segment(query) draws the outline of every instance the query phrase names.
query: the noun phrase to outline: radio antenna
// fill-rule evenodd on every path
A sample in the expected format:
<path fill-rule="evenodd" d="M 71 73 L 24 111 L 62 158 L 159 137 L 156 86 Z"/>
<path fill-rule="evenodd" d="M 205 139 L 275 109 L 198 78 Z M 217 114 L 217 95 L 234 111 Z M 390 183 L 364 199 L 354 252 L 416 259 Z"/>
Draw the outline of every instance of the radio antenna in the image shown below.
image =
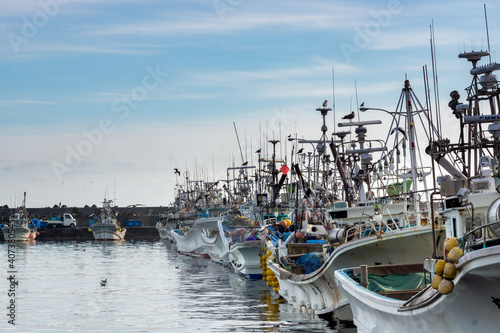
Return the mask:
<path fill-rule="evenodd" d="M 491 56 L 490 47 L 489 30 L 488 26 L 487 15 L 486 4 L 484 4 L 484 8 L 485 22 L 486 27 L 487 41 L 489 57 L 490 64 L 491 62 Z"/>

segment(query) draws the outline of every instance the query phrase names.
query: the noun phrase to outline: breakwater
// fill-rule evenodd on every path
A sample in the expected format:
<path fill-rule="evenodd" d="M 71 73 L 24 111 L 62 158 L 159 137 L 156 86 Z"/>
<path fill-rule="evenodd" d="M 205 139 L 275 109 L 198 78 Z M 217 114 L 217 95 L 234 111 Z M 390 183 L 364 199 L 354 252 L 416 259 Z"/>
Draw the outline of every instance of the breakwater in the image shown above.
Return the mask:
<path fill-rule="evenodd" d="M 32 208 L 27 208 L 29 214 L 31 218 L 45 219 L 48 220 L 52 217 L 61 217 L 65 213 L 70 213 L 77 220 L 76 227 L 89 228 L 89 221 L 95 215 L 99 216 L 100 209 L 102 208 L 95 205 L 82 207 L 68 207 L 64 206 L 60 207 L 56 205 L 54 207 Z M 119 224 L 126 227 L 125 221 L 129 220 L 140 221 L 142 226 L 149 226 L 154 227 L 157 221 L 161 220 L 168 212 L 167 207 L 142 207 L 131 206 L 127 207 L 114 207 L 113 209 L 118 213 L 117 218 Z M 0 215 L 1 223 L 6 223 L 10 215 L 15 211 L 15 207 L 2 206 L 0 209 Z"/>
<path fill-rule="evenodd" d="M 42 228 L 38 229 L 39 234 L 35 239 L 39 241 L 81 241 L 94 240 L 92 232 L 88 230 L 88 227 L 60 227 L 58 228 Z M 126 227 L 127 231 L 125 235 L 125 240 L 137 240 L 141 241 L 146 240 L 160 240 L 159 234 L 156 228 L 151 226 L 146 226 L 144 227 Z"/>

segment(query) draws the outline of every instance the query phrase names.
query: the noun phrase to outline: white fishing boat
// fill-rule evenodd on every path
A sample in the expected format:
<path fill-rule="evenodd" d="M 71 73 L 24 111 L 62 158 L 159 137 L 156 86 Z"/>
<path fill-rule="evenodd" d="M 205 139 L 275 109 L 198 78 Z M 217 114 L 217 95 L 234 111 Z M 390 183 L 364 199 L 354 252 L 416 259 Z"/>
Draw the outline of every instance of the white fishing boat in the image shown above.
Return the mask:
<path fill-rule="evenodd" d="M 115 212 L 113 212 L 112 205 L 113 201 L 104 199 L 102 208 L 100 213 L 99 218 L 94 221 L 91 226 L 91 230 L 93 234 L 95 240 L 102 241 L 121 241 L 125 239 L 126 229 L 120 227 L 117 221 Z"/>
<path fill-rule="evenodd" d="M 248 279 L 262 279 L 262 270 L 260 266 L 260 251 L 262 242 L 260 236 L 261 227 L 256 222 L 245 216 L 232 214 L 221 218 L 218 222 L 219 237 L 223 244 L 224 248 L 228 255 L 228 261 L 236 273 Z"/>
<path fill-rule="evenodd" d="M 367 146 L 365 126 L 381 123 L 373 121 L 364 121 L 339 124 L 344 127 L 355 126 L 358 140 L 351 145 L 360 145 L 358 149 L 343 149 L 330 145 L 335 159 L 339 162 L 338 151 L 345 151 L 344 160 L 351 159 L 360 163 L 352 163 L 347 170 L 337 161 L 337 168 L 340 172 L 345 200 L 333 202 L 330 206 L 324 204 L 330 200 L 320 193 L 327 193 L 326 189 L 312 189 L 308 199 L 302 207 L 295 224 L 298 228 L 286 241 L 270 238 L 265 249 L 270 250 L 271 259 L 267 258 L 267 267 L 270 271 L 268 282 L 276 281 L 275 289 L 291 304 L 319 315 L 333 314 L 341 320 L 353 320 L 349 304 L 335 282 L 335 271 L 341 268 L 353 267 L 353 263 L 375 265 L 421 262 L 433 254 L 435 238 L 444 238 L 444 231 L 432 227 L 434 220 L 425 178 L 431 172 L 417 164 L 416 149 L 418 145 L 414 123 L 425 112 L 406 79 L 396 112 L 391 113 L 394 121 L 387 137 L 395 137 L 392 147 L 387 139 L 383 147 Z M 383 152 L 377 162 L 372 162 L 372 153 Z M 424 191 L 417 189 L 416 182 L 423 182 Z M 321 108 L 324 119 L 329 109 Z M 408 158 L 409 163 L 400 160 L 400 151 L 403 158 Z M 340 144 L 352 144 L 341 139 Z M 341 132 L 342 137 L 346 137 L 346 132 Z"/>
<path fill-rule="evenodd" d="M 167 214 L 167 218 L 157 222 L 156 227 L 159 233 L 160 239 L 168 240 L 172 243 L 175 243 L 175 239 L 172 235 L 171 231 L 179 232 L 181 228 L 185 229 L 191 226 L 196 220 L 196 215 L 194 211 L 179 211 L 181 212 Z"/>
<path fill-rule="evenodd" d="M 177 246 L 177 251 L 182 254 L 196 257 L 211 258 L 208 252 L 208 248 L 212 241 L 205 242 L 202 236 L 206 227 L 215 225 L 216 227 L 219 217 L 206 217 L 197 219 L 193 224 L 187 225 L 181 225 L 179 229 L 170 230 L 170 236 L 174 239 Z"/>
<path fill-rule="evenodd" d="M 358 332 L 415 332 L 419 331 L 488 332 L 497 331 L 500 326 L 500 291 L 500 194 L 499 190 L 500 178 L 498 157 L 500 152 L 500 118 L 497 114 L 500 93 L 499 82 L 492 72 L 500 69 L 500 65 L 495 63 L 477 67 L 476 63 L 490 52 L 483 51 L 477 52 L 472 51 L 458 55 L 472 62 L 472 84 L 467 89 L 467 103 L 459 102 L 460 96 L 456 90 L 450 94 L 452 100 L 449 104 L 459 121 L 459 140 L 455 143 L 445 140 L 432 140 L 428 151 L 437 163 L 449 171 L 451 176 L 439 177 L 440 193 L 443 197 L 443 206 L 440 212 L 446 224 L 446 253 L 440 252 L 424 262 L 425 272 L 429 277 L 430 285 L 419 291 L 418 286 L 392 285 L 393 290 L 375 292 L 370 288 L 373 277 L 391 278 L 391 274 L 372 274 L 373 267 L 351 268 L 335 272 L 336 280 L 351 306 Z M 402 272 L 408 266 L 403 265 L 394 267 L 394 272 Z M 455 160 L 456 168 L 450 168 L 447 156 Z M 490 107 L 489 113 L 482 110 Z"/>
<path fill-rule="evenodd" d="M 2 226 L 2 230 L 4 237 L 4 241 L 24 241 L 31 240 L 35 239 L 38 234 L 37 229 L 31 221 L 25 206 L 26 196 L 25 192 L 22 206 L 17 209 L 15 213 L 10 216 L 8 224 Z"/>
<path fill-rule="evenodd" d="M 156 224 L 156 228 L 158 231 L 160 239 L 168 240 L 172 242 L 173 242 L 173 240 L 170 236 L 170 230 L 172 230 L 173 229 L 169 226 L 168 221 L 158 221 Z"/>
<path fill-rule="evenodd" d="M 219 231 L 219 221 L 224 217 L 220 217 L 217 219 L 213 219 L 207 220 L 203 223 L 201 231 L 201 239 L 203 243 L 205 243 L 207 249 L 206 250 L 211 260 L 220 264 L 225 265 L 229 265 L 229 252 L 225 242 L 225 234 Z"/>

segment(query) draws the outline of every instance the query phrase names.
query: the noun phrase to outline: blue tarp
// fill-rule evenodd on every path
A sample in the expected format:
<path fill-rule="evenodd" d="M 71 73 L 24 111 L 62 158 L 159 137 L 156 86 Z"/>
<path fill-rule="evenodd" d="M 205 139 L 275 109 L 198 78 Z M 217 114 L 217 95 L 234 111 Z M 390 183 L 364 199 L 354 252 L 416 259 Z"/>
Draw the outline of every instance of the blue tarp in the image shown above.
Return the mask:
<path fill-rule="evenodd" d="M 323 254 L 319 252 L 311 252 L 301 256 L 301 257 L 294 261 L 296 262 L 296 263 L 305 267 L 306 269 L 305 274 L 307 274 L 315 271 L 321 267 L 321 259 L 323 259 Z"/>

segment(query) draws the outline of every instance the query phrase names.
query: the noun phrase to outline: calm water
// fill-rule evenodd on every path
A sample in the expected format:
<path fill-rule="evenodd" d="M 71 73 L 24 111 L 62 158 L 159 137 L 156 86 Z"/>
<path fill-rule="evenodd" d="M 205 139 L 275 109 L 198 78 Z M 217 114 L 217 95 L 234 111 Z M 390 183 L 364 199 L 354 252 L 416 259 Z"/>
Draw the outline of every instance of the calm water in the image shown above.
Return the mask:
<path fill-rule="evenodd" d="M 304 313 L 286 303 L 270 290 L 263 281 L 248 281 L 233 273 L 228 269 L 207 260 L 178 255 L 174 246 L 166 241 L 150 242 L 128 242 L 113 243 L 93 242 L 50 242 L 16 243 L 14 267 L 19 285 L 15 288 L 16 298 L 7 296 L 10 287 L 9 276 L 8 248 L 6 243 L 0 242 L 2 276 L 1 307 L 3 311 L 0 324 L 0 331 L 27 332 L 242 332 L 355 332 L 356 330 L 329 323 L 312 315 Z M 11 299 L 15 299 L 15 326 L 9 325 L 8 308 Z M 106 287 L 100 285 L 101 279 L 107 279 Z"/>

